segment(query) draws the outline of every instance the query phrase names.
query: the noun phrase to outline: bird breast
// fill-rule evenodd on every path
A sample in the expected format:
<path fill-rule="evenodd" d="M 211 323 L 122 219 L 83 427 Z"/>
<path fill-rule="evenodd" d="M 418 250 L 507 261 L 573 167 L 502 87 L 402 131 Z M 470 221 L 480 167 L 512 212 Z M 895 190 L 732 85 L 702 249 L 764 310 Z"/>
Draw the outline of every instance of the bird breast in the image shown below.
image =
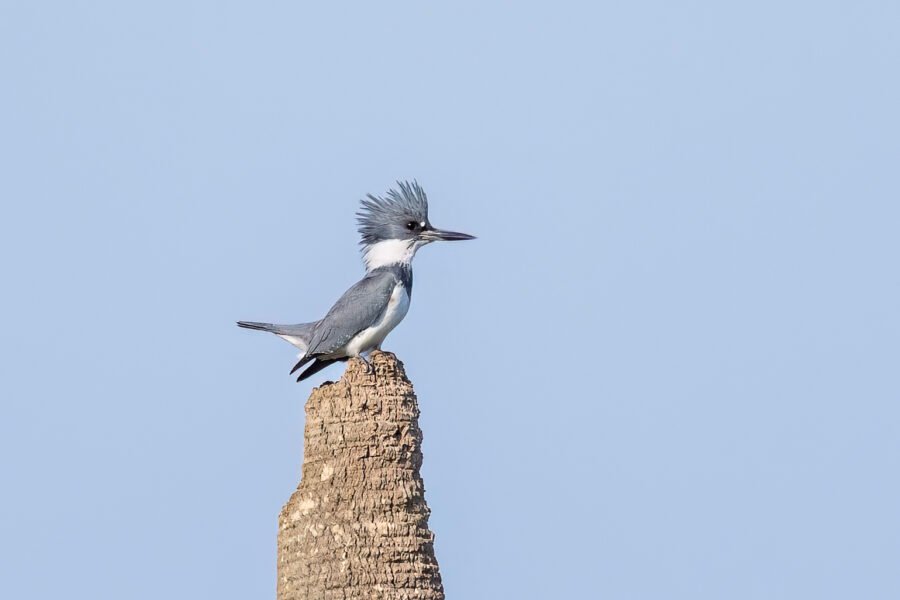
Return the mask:
<path fill-rule="evenodd" d="M 347 356 L 356 356 L 380 346 L 388 334 L 400 323 L 407 313 L 410 305 L 410 297 L 406 288 L 402 283 L 398 282 L 391 295 L 384 313 L 378 322 L 356 335 L 347 346 Z"/>

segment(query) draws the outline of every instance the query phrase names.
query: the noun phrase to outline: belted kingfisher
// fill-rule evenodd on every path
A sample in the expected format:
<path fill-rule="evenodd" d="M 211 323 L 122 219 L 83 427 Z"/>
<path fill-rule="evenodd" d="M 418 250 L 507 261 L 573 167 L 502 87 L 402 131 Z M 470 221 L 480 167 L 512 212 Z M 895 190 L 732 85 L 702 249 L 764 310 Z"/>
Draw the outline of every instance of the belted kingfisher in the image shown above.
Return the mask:
<path fill-rule="evenodd" d="M 357 214 L 366 274 L 364 278 L 348 289 L 321 320 L 308 323 L 289 325 L 239 321 L 237 326 L 273 333 L 300 349 L 299 360 L 293 368 L 291 374 L 312 362 L 296 379 L 300 382 L 333 363 L 356 357 L 364 361 L 370 373 L 373 366 L 361 355 L 380 347 L 385 338 L 407 314 L 410 303 L 413 280 L 411 262 L 418 249 L 431 242 L 475 239 L 472 235 L 436 229 L 429 223 L 427 197 L 420 184 L 397 181 L 399 190 L 390 189 L 383 198 L 368 194 Z"/>

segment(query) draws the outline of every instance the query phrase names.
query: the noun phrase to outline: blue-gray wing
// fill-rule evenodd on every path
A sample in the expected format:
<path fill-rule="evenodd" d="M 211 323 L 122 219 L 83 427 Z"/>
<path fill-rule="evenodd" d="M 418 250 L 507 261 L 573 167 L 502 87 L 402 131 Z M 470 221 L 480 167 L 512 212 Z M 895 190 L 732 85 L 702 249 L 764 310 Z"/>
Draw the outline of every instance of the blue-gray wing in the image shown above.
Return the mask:
<path fill-rule="evenodd" d="M 345 292 L 322 320 L 318 322 L 309 345 L 307 356 L 332 354 L 340 350 L 357 334 L 378 322 L 384 314 L 392 293 L 399 281 L 396 274 L 388 270 L 378 270 L 372 272 Z"/>

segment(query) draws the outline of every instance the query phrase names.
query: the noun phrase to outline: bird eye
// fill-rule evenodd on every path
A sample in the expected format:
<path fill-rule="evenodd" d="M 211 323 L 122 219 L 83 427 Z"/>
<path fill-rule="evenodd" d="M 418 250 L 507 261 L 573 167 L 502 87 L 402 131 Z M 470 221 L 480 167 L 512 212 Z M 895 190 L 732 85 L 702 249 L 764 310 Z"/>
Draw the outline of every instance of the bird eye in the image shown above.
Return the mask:
<path fill-rule="evenodd" d="M 411 231 L 415 230 L 419 227 L 419 223 L 418 223 L 414 221 L 411 221 L 406 224 L 406 228 Z"/>

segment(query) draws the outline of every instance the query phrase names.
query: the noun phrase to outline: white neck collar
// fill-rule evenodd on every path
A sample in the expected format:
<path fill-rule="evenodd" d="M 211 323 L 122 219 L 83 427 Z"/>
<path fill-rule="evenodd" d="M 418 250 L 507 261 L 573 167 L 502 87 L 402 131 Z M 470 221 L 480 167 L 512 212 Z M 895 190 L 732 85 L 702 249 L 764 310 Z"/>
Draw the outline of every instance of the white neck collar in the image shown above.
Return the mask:
<path fill-rule="evenodd" d="M 393 265 L 398 265 L 409 266 L 418 248 L 425 244 L 421 242 L 412 240 L 385 240 L 366 246 L 363 253 L 367 271 L 386 266 Z"/>

